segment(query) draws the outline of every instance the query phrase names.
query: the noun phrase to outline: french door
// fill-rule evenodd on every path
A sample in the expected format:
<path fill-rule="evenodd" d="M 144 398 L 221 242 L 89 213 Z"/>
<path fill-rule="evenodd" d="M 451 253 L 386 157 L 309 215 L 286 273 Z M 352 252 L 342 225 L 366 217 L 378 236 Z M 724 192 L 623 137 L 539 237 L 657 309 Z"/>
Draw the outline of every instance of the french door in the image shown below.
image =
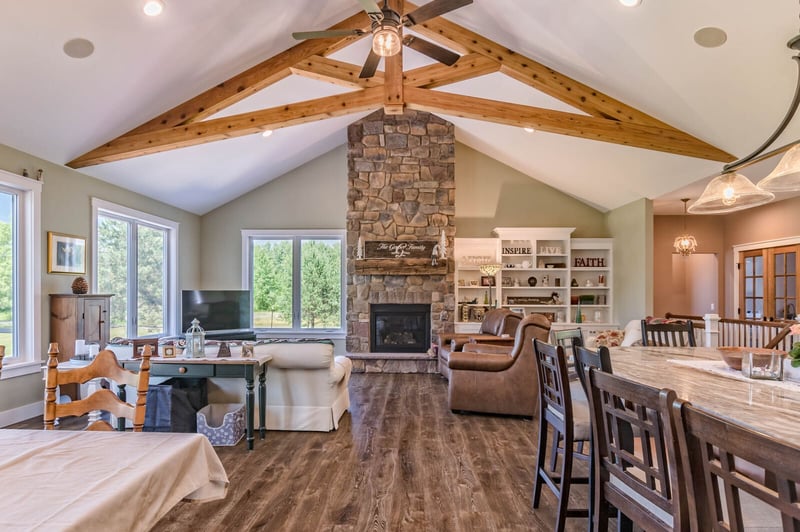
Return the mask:
<path fill-rule="evenodd" d="M 742 251 L 739 256 L 740 280 L 740 306 L 738 310 L 739 317 L 743 319 L 774 320 L 789 320 L 797 317 L 797 305 L 800 293 L 797 281 L 797 268 L 800 245 L 785 246 Z"/>

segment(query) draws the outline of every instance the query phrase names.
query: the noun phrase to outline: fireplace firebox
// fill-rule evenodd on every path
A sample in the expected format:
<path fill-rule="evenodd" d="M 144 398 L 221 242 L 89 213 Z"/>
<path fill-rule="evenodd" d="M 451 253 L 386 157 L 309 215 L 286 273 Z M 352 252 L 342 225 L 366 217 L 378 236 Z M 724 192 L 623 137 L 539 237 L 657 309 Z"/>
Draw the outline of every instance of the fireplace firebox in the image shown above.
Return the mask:
<path fill-rule="evenodd" d="M 415 352 L 424 353 L 429 349 L 431 334 L 430 305 L 420 304 L 371 304 L 370 309 L 370 351 L 375 352 Z"/>

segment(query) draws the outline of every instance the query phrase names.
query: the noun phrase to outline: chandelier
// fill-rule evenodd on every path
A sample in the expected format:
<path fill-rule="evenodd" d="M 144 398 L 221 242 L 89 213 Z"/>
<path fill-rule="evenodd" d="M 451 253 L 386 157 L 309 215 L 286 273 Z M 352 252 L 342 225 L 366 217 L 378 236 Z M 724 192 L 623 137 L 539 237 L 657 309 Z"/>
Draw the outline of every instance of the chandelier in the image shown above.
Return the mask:
<path fill-rule="evenodd" d="M 800 55 L 796 55 L 791 58 L 798 64 L 798 78 L 793 99 L 786 114 L 772 135 L 752 153 L 738 160 L 724 166 L 720 175 L 711 180 L 702 194 L 695 203 L 688 208 L 688 213 L 699 214 L 711 214 L 728 213 L 765 204 L 776 198 L 773 192 L 800 191 L 800 144 L 796 144 L 786 152 L 777 166 L 770 174 L 755 185 L 745 176 L 737 172 L 738 169 L 786 150 L 783 148 L 759 157 L 783 132 L 793 117 L 800 103 Z M 789 49 L 800 52 L 800 34 L 786 43 Z"/>
<path fill-rule="evenodd" d="M 683 233 L 674 239 L 674 249 L 682 256 L 688 256 L 695 252 L 698 244 L 695 237 L 687 232 L 686 229 L 687 201 L 688 202 L 690 198 L 682 198 L 681 200 L 684 204 L 683 227 Z"/>

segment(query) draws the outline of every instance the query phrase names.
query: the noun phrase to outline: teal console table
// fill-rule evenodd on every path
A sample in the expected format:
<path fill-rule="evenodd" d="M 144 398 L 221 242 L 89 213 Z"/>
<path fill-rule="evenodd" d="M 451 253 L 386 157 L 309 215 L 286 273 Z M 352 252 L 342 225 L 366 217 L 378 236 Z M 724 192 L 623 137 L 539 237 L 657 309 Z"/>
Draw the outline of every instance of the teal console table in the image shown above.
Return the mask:
<path fill-rule="evenodd" d="M 265 440 L 266 432 L 266 379 L 267 363 L 273 359 L 271 355 L 255 355 L 250 357 L 198 358 L 173 358 L 151 357 L 150 377 L 189 378 L 201 378 L 205 377 L 222 378 L 240 378 L 246 381 L 246 433 L 248 449 L 252 451 L 254 444 L 254 398 L 255 378 L 258 374 L 259 388 L 259 408 L 260 438 Z M 119 361 L 127 369 L 138 371 L 141 359 L 129 359 Z M 121 399 L 125 399 L 125 388 L 121 385 L 119 394 Z"/>

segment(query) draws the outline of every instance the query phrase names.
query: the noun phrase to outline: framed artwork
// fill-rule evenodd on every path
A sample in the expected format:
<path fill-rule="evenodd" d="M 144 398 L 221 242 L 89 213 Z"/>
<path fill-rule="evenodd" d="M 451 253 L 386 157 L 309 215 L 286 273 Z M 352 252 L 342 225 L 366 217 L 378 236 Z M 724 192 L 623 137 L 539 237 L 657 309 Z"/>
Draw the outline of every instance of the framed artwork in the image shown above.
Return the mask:
<path fill-rule="evenodd" d="M 524 307 L 509 307 L 510 311 L 520 315 L 522 316 L 526 315 Z"/>
<path fill-rule="evenodd" d="M 48 252 L 47 257 L 48 273 L 82 274 L 86 274 L 86 239 L 81 237 L 53 232 L 48 232 Z"/>
<path fill-rule="evenodd" d="M 480 285 L 483 286 L 495 286 L 496 280 L 497 279 L 493 276 L 481 276 L 480 281 Z"/>

